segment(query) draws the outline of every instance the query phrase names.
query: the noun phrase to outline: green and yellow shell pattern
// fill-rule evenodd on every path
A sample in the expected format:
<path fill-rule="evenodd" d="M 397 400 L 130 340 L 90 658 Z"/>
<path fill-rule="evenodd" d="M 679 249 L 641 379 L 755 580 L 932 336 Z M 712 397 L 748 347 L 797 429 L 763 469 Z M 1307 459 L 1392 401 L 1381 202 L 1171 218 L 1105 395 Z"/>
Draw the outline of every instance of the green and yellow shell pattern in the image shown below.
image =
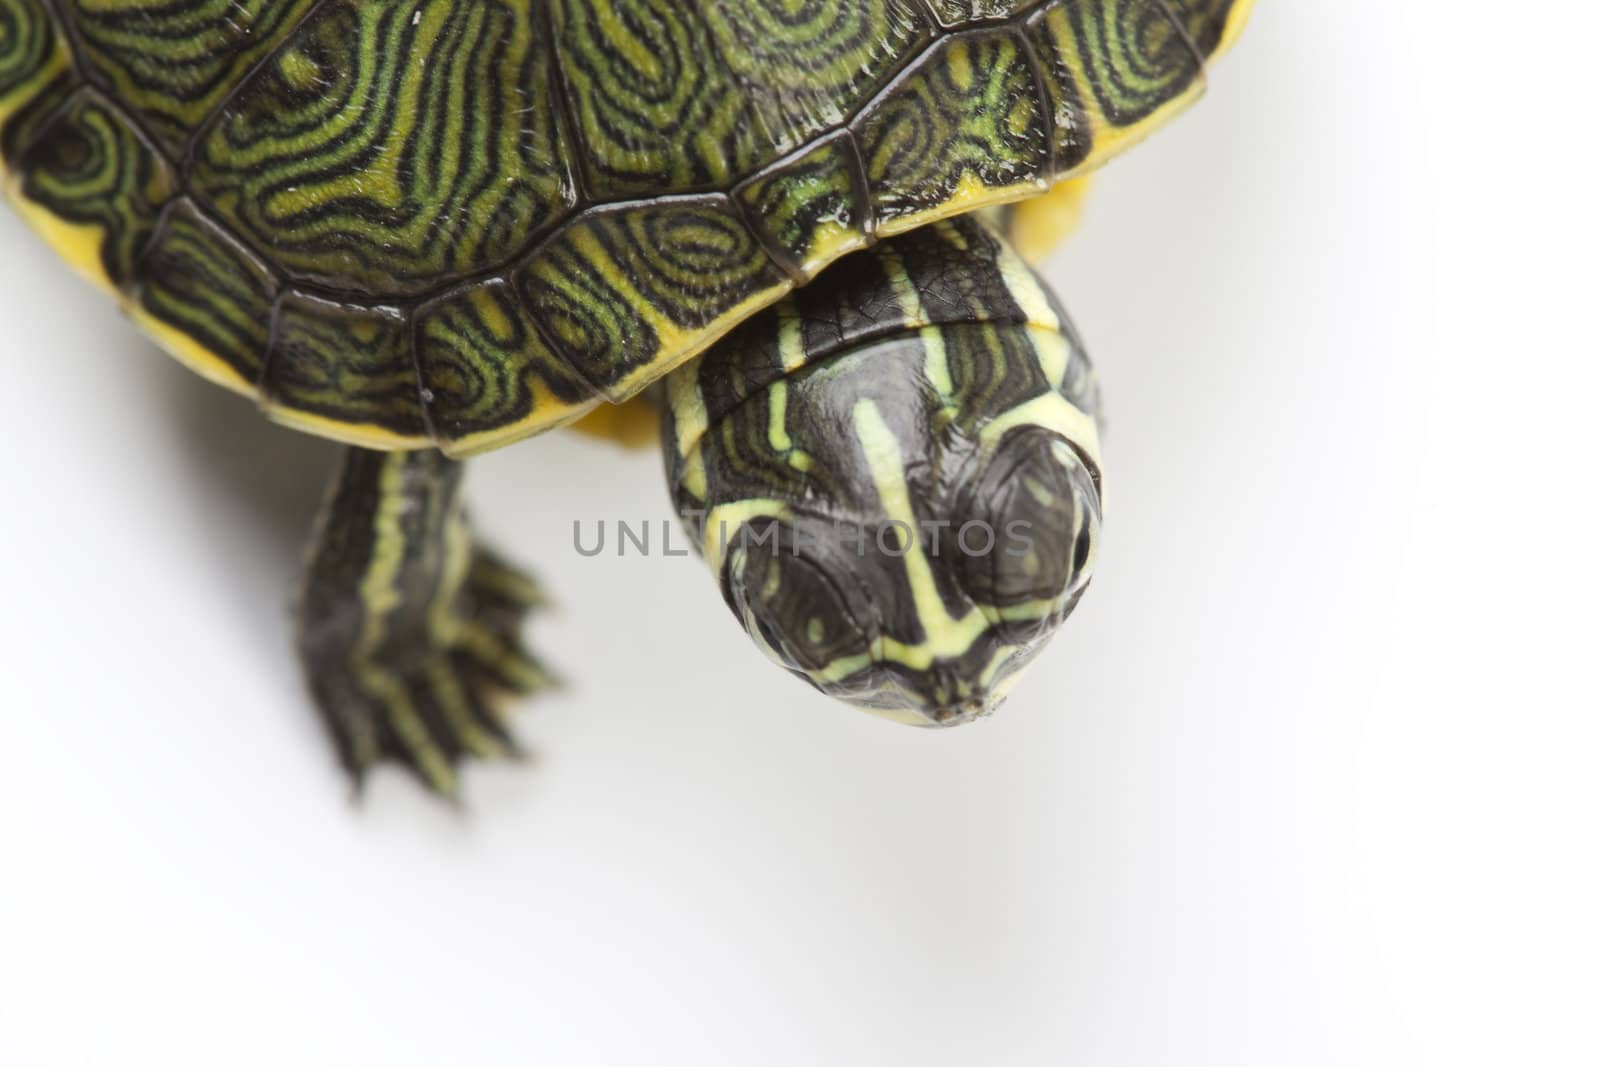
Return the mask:
<path fill-rule="evenodd" d="M 1202 90 L 1204 64 L 1234 39 L 1249 0 L 363 0 L 0 0 L 0 157 L 8 196 L 63 257 L 113 295 L 163 348 L 214 382 L 253 397 L 277 421 L 376 450 L 436 447 L 459 457 L 567 423 L 599 403 L 626 400 L 843 256 L 883 238 L 974 210 L 1030 197 L 1099 165 L 1191 103 Z"/>

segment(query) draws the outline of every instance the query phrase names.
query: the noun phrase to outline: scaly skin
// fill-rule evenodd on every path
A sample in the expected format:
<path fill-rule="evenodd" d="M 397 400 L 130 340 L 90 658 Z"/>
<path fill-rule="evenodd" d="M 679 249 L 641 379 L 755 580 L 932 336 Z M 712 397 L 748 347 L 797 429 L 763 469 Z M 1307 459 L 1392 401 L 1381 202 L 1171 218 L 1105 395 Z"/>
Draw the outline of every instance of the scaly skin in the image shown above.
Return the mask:
<path fill-rule="evenodd" d="M 953 725 L 991 712 L 1083 595 L 1095 565 L 1101 513 L 1097 386 L 1080 341 L 1057 301 L 1017 254 L 973 218 L 939 223 L 880 245 L 827 271 L 816 283 L 745 324 L 698 363 L 669 377 L 664 443 L 673 495 L 735 615 L 767 654 L 822 691 L 889 717 L 919 725 Z"/>
<path fill-rule="evenodd" d="M 544 670 L 521 646 L 520 630 L 525 614 L 541 601 L 537 585 L 474 542 L 461 507 L 461 466 L 436 452 L 380 453 L 352 448 L 346 452 L 316 526 L 297 608 L 298 646 L 313 696 L 330 729 L 342 762 L 358 783 L 379 758 L 399 759 L 435 791 L 453 795 L 457 786 L 456 764 L 463 756 L 493 757 L 516 751 L 502 716 L 503 696 L 535 692 L 551 682 Z"/>

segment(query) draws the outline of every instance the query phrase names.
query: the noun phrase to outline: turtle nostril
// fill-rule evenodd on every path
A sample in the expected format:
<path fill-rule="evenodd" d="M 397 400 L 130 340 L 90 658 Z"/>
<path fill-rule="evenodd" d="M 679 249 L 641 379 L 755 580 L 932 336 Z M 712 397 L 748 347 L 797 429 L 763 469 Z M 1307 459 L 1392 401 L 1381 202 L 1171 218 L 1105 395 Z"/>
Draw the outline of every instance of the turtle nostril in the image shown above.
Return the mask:
<path fill-rule="evenodd" d="M 966 724 L 988 716 L 994 708 L 987 697 L 971 697 L 954 703 L 932 709 L 929 714 L 934 726 L 944 728 Z"/>

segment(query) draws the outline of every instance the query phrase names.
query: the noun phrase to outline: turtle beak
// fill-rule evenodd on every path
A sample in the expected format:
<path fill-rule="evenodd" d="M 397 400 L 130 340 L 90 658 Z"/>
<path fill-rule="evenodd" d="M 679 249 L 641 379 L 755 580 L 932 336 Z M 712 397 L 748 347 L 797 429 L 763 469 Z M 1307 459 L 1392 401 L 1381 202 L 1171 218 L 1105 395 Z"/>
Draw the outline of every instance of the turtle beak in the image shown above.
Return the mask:
<path fill-rule="evenodd" d="M 990 715 L 1000 702 L 984 697 L 970 699 L 961 703 L 932 709 L 925 713 L 928 719 L 928 725 L 937 728 L 945 728 L 967 724 Z"/>
<path fill-rule="evenodd" d="M 988 716 L 1004 701 L 1004 694 L 963 680 L 956 664 L 941 662 L 930 666 L 913 680 L 901 675 L 884 680 L 874 691 L 851 693 L 835 692 L 834 695 L 878 716 L 909 725 L 935 729 L 942 729 L 966 724 Z"/>
<path fill-rule="evenodd" d="M 989 716 L 1002 702 L 997 699 L 974 699 L 941 707 L 921 706 L 908 706 L 904 701 L 888 706 L 883 706 L 861 703 L 855 705 L 866 711 L 898 723 L 930 729 L 944 729 L 964 725 Z"/>
<path fill-rule="evenodd" d="M 928 727 L 947 728 L 971 722 L 990 713 L 998 703 L 985 688 L 963 679 L 953 664 L 939 662 L 931 666 L 924 674 L 924 689 L 920 709 Z"/>

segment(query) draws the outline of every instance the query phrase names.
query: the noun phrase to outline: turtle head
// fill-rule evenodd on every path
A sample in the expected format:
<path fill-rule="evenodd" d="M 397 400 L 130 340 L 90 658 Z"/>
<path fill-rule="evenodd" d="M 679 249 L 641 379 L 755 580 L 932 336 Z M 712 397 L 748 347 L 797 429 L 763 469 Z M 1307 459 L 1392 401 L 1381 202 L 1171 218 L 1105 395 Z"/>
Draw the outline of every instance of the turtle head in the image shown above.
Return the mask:
<path fill-rule="evenodd" d="M 908 456 L 887 412 L 866 400 L 855 405 L 854 433 L 823 458 L 832 477 L 849 479 L 853 499 L 842 507 L 819 491 L 807 495 L 803 477 L 783 488 L 784 507 L 737 523 L 738 507 L 716 509 L 707 532 L 726 600 L 753 640 L 776 661 L 827 694 L 896 720 L 924 726 L 954 726 L 990 713 L 1072 608 L 1090 576 L 1099 526 L 1099 496 L 1091 469 L 1069 440 L 1044 426 L 1020 427 L 991 449 L 938 446 Z"/>
<path fill-rule="evenodd" d="M 840 344 L 837 329 L 810 348 L 802 326 L 816 317 L 794 303 L 765 313 L 668 380 L 667 453 L 675 500 L 719 581 L 725 600 L 757 645 L 779 664 L 831 696 L 900 721 L 927 726 L 964 724 L 993 710 L 1076 604 L 1092 574 L 1099 534 L 1100 494 L 1093 377 L 1066 320 L 1050 310 L 1047 321 L 969 321 L 904 329 Z M 915 280 L 923 249 L 901 239 L 898 266 Z M 992 238 L 988 256 L 964 264 L 972 270 L 996 269 Z M 826 273 L 812 288 L 841 280 Z"/>

